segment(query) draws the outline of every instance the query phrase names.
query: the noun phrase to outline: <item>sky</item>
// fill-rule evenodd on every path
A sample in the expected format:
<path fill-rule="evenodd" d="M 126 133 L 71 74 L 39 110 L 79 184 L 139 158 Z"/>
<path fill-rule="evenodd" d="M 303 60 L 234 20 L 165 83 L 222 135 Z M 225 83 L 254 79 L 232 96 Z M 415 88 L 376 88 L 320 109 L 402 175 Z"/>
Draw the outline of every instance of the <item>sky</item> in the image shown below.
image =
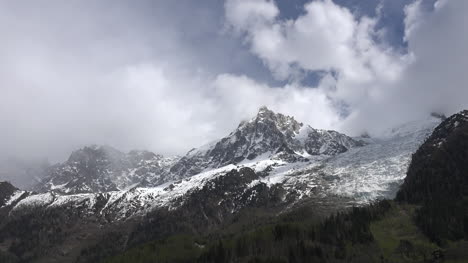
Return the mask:
<path fill-rule="evenodd" d="M 145 149 L 166 155 L 183 154 L 189 150 L 229 134 L 243 120 L 253 117 L 260 106 L 265 105 L 275 111 L 294 116 L 299 120 L 316 128 L 333 129 L 352 135 L 367 133 L 377 136 L 385 130 L 408 121 L 427 117 L 431 112 L 451 114 L 468 107 L 468 45 L 467 22 L 468 0 L 287 0 L 215 0 L 67 1 L 0 1 L 0 123 L 0 159 L 17 158 L 29 159 L 46 158 L 52 162 L 64 161 L 73 150 L 91 144 L 110 145 L 122 150 Z"/>

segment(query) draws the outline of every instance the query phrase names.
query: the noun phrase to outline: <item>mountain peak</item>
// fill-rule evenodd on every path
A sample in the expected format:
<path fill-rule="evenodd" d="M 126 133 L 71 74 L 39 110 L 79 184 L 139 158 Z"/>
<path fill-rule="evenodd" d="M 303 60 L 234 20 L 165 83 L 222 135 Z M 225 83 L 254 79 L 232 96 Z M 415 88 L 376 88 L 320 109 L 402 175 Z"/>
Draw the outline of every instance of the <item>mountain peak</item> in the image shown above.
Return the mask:
<path fill-rule="evenodd" d="M 122 158 L 125 154 L 110 146 L 94 145 L 89 145 L 91 146 L 86 146 L 82 148 L 72 152 L 68 160 L 70 162 L 86 162 L 90 160 L 101 160 L 106 159 L 117 160 Z"/>
<path fill-rule="evenodd" d="M 241 126 L 246 125 L 253 122 L 256 126 L 262 123 L 271 123 L 271 127 L 275 126 L 277 129 L 283 133 L 286 132 L 290 132 L 297 133 L 303 124 L 294 119 L 294 117 L 282 114 L 283 113 L 276 113 L 265 106 L 259 108 L 257 115 L 248 122 L 241 123 L 240 127 Z"/>
<path fill-rule="evenodd" d="M 457 114 L 459 114 L 463 116 L 468 118 L 468 110 L 462 110 L 462 111 Z"/>
<path fill-rule="evenodd" d="M 432 137 L 439 138 L 438 140 L 441 141 L 445 141 L 445 137 L 449 134 L 451 134 L 454 130 L 458 129 L 462 126 L 465 126 L 468 122 L 468 110 L 464 110 L 451 116 L 443 121 L 434 131 Z"/>
<path fill-rule="evenodd" d="M 362 142 L 358 142 L 347 136 L 334 131 L 323 131 L 314 129 L 295 120 L 294 117 L 274 112 L 265 106 L 260 107 L 257 115 L 248 121 L 241 122 L 237 129 L 232 132 L 227 136 L 211 144 L 207 147 L 191 151 L 187 156 L 182 158 L 171 171 L 176 172 L 185 176 L 189 176 L 208 168 L 215 168 L 224 166 L 230 164 L 237 164 L 245 160 L 253 160 L 261 155 L 264 158 L 278 158 L 284 161 L 308 161 L 304 156 L 317 155 L 325 155 L 329 156 L 344 152 L 353 147 L 362 146 Z"/>
<path fill-rule="evenodd" d="M 281 113 L 277 113 L 270 109 L 266 106 L 261 106 L 258 111 L 256 117 L 255 115 L 254 119 L 260 117 L 265 117 L 282 116 L 286 116 Z M 287 116 L 288 117 L 292 118 L 293 117 Z"/>
<path fill-rule="evenodd" d="M 446 115 L 442 113 L 437 112 L 433 112 L 429 115 L 435 118 L 437 118 L 441 120 L 443 120 L 447 119 Z"/>
<path fill-rule="evenodd" d="M 266 106 L 264 105 L 260 107 L 258 111 L 258 114 L 271 113 L 275 113 Z"/>
<path fill-rule="evenodd" d="M 275 116 L 280 114 L 278 114 L 269 109 L 265 106 L 261 106 L 263 107 L 260 107 L 257 114 L 252 120 L 265 119 L 275 119 Z"/>

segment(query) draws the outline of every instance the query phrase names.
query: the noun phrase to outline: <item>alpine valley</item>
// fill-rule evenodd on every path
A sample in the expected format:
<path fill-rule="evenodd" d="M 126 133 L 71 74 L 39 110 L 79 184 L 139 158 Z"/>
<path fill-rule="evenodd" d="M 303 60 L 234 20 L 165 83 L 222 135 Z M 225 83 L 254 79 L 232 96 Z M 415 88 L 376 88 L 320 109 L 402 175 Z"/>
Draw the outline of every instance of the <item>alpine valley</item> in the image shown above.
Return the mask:
<path fill-rule="evenodd" d="M 468 143 L 468 112 L 464 111 L 447 118 L 437 114 L 428 114 L 427 118 L 395 127 L 379 137 L 351 137 L 335 131 L 317 129 L 262 106 L 255 117 L 242 123 L 226 137 L 195 149 L 182 156 L 165 156 L 147 151 L 122 152 L 109 146 L 88 146 L 73 152 L 65 162 L 50 166 L 41 171 L 40 181 L 29 190 L 19 189 L 7 182 L 0 182 L 0 262 L 443 262 L 466 262 L 467 256 L 468 216 L 467 195 L 468 170 L 466 166 Z"/>

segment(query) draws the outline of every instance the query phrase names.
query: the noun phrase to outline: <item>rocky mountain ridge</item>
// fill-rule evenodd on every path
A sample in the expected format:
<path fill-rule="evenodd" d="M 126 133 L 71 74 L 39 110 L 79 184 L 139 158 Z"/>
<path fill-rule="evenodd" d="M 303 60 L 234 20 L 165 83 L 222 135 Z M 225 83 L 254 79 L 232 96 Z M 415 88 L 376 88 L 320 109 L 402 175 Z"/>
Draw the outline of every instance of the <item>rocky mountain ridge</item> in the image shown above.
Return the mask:
<path fill-rule="evenodd" d="M 244 121 L 239 124 L 238 128 L 225 137 L 215 142 L 198 149 L 192 149 L 187 155 L 183 157 L 171 168 L 171 172 L 175 173 L 182 177 L 190 176 L 207 169 L 220 167 L 231 164 L 237 164 L 260 158 L 267 159 L 280 159 L 289 162 L 308 161 L 309 158 L 313 158 L 317 156 L 332 156 L 346 151 L 354 147 L 358 147 L 366 144 L 362 141 L 358 141 L 335 131 L 318 130 L 297 121 L 293 117 L 274 112 L 265 107 L 261 107 L 257 115 L 249 121 Z"/>
<path fill-rule="evenodd" d="M 147 152 L 133 152 L 125 154 L 108 147 L 88 147 L 73 153 L 66 163 L 52 168 L 61 175 L 49 179 L 51 191 L 46 188 L 42 194 L 18 190 L 8 200 L 8 209 L 14 212 L 30 207 L 59 207 L 64 205 L 84 209 L 84 214 L 99 214 L 111 221 L 125 220 L 162 207 L 174 209 L 182 205 L 192 193 L 231 171 L 248 168 L 259 175 L 245 186 L 244 192 L 262 185 L 268 189 L 281 189 L 285 193 L 283 197 L 290 204 L 299 203 L 310 198 L 323 200 L 337 196 L 348 199 L 351 204 L 366 203 L 379 198 L 392 198 L 405 176 L 411 155 L 441 120 L 434 118 L 407 124 L 393 130 L 385 139 L 367 139 L 365 144 L 358 140 L 330 131 L 323 131 L 306 128 L 307 136 L 300 136 L 304 126 L 293 119 L 264 109 L 252 121 L 242 123 L 237 130 L 214 145 L 198 150 L 198 154 L 192 151 L 180 159 L 169 159 Z M 202 172 L 188 177 L 176 176 L 171 172 L 172 168 L 187 162 L 191 158 L 209 160 L 198 167 Z M 218 155 L 223 146 L 230 153 L 240 150 L 260 154 L 251 160 L 246 156 L 234 163 L 215 168 L 227 156 L 236 156 L 232 154 Z M 265 130 L 257 129 L 258 133 L 241 133 L 247 130 L 262 127 L 276 117 L 282 121 L 275 123 L 273 135 L 267 135 L 264 143 L 252 144 L 256 137 L 252 136 L 247 140 L 245 135 L 265 135 Z M 112 190 L 97 187 L 85 192 L 65 190 L 83 188 L 73 188 L 74 184 L 81 186 L 87 184 L 90 177 L 94 186 L 113 186 Z M 307 148 L 306 144 L 319 141 L 316 147 Z M 323 154 L 314 155 L 312 149 L 321 149 Z M 161 181 L 154 180 L 156 172 L 166 177 L 155 177 Z M 232 143 L 228 142 L 231 138 L 237 138 Z M 278 148 L 271 151 L 271 144 Z M 101 178 L 110 181 L 108 185 Z M 75 180 L 83 176 L 83 180 Z M 132 171 L 126 170 L 130 166 Z M 128 177 L 129 173 L 135 177 Z"/>
<path fill-rule="evenodd" d="M 173 163 L 177 161 L 178 157 L 172 157 L 168 158 L 148 151 L 132 151 L 128 153 L 124 153 L 108 146 L 95 146 L 88 146 L 73 152 L 67 161 L 63 163 L 54 165 L 48 168 L 46 175 L 38 185 L 33 190 L 40 192 L 44 192 L 51 191 L 62 194 L 99 193 L 122 190 L 138 185 L 143 186 L 156 186 L 171 179 L 168 174 L 169 168 Z"/>
<path fill-rule="evenodd" d="M 297 121 L 292 117 L 274 112 L 265 107 L 261 107 L 257 115 L 252 120 L 242 122 L 238 128 L 225 137 L 209 145 L 192 150 L 182 157 L 166 157 L 146 151 L 132 151 L 126 154 L 108 146 L 89 146 L 73 152 L 67 161 L 49 168 L 44 179 L 34 190 L 40 192 L 51 191 L 62 194 L 98 193 L 122 190 L 136 186 L 145 187 L 154 187 L 170 181 L 178 180 L 192 176 L 208 170 L 219 168 L 228 165 L 251 161 L 257 158 L 282 160 L 289 163 L 306 162 L 315 158 L 324 158 L 345 152 L 352 148 L 363 146 L 365 142 L 356 140 L 335 131 L 318 130 Z"/>

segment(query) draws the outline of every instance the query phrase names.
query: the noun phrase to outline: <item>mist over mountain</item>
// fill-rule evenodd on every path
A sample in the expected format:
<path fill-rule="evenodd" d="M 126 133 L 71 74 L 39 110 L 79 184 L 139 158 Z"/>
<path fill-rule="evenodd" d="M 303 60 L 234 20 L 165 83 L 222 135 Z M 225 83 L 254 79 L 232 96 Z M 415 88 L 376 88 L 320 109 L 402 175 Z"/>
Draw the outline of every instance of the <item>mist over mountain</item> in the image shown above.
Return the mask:
<path fill-rule="evenodd" d="M 12 158 L 8 158 L 0 160 L 0 180 L 4 181 L 8 181 L 20 188 L 25 189 L 30 189 L 40 182 L 45 175 L 46 171 L 50 164 L 47 160 L 38 160 L 36 159 L 32 160 L 28 159 Z"/>
<path fill-rule="evenodd" d="M 468 1 L 446 0 L 373 1 L 343 0 L 161 0 L 43 1 L 5 1 L 0 1 L 0 85 L 0 263 L 80 262 L 115 263 L 180 262 L 292 263 L 305 262 L 409 262 L 420 263 L 465 262 L 468 258 L 467 150 L 468 66 Z"/>
<path fill-rule="evenodd" d="M 33 189 L 40 192 L 51 191 L 64 194 L 95 193 L 122 190 L 137 186 L 142 187 L 157 186 L 167 182 L 189 177 L 207 170 L 219 168 L 230 165 L 239 165 L 244 163 L 271 159 L 280 162 L 307 162 L 311 159 L 321 159 L 345 152 L 352 148 L 366 145 L 364 141 L 354 139 L 334 131 L 317 130 L 307 125 L 297 122 L 293 117 L 274 112 L 263 106 L 259 110 L 256 116 L 249 120 L 239 124 L 238 128 L 222 139 L 196 149 L 192 149 L 185 156 L 178 156 L 166 157 L 146 151 L 131 151 L 127 154 L 108 146 L 88 146 L 73 152 L 66 162 L 48 167 L 39 183 Z"/>
<path fill-rule="evenodd" d="M 48 159 L 50 163 L 64 162 L 72 151 L 91 144 L 110 145 L 124 152 L 137 148 L 165 155 L 182 155 L 191 149 L 225 136 L 240 122 L 253 116 L 262 104 L 275 111 L 293 116 L 317 129 L 328 129 L 355 136 L 366 132 L 375 136 L 388 129 L 410 121 L 424 118 L 430 111 L 451 115 L 466 107 L 465 69 L 466 37 L 463 32 L 465 1 L 429 1 L 401 2 L 384 1 L 379 5 L 370 1 L 316 1 L 294 0 L 289 5 L 273 1 L 221 1 L 207 0 L 200 3 L 163 1 L 156 3 L 144 0 L 132 6 L 122 0 L 112 4 L 75 2 L 71 5 L 56 1 L 26 5 L 15 0 L 1 3 L 1 33 L 10 39 L 0 47 L 0 53 L 5 62 L 0 68 L 1 84 L 0 118 L 4 127 L 0 132 L 0 159 L 40 160 Z"/>

